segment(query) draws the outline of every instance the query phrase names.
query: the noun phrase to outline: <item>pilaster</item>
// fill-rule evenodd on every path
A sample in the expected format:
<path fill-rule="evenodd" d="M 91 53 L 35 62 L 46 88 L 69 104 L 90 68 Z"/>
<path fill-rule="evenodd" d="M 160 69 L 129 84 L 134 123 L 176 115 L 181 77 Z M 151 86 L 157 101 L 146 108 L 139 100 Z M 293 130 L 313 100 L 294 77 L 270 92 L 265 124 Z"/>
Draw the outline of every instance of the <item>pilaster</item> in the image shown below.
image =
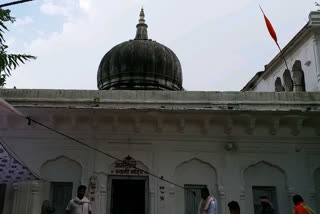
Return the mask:
<path fill-rule="evenodd" d="M 316 71 L 317 78 L 318 84 L 318 88 L 320 91 L 320 35 L 318 34 L 316 34 L 313 38 L 313 45 L 314 55 Z"/>
<path fill-rule="evenodd" d="M 31 213 L 34 214 L 39 214 L 41 213 L 40 198 L 40 183 L 37 181 L 33 181 L 32 184 L 31 188 L 32 198 Z"/>

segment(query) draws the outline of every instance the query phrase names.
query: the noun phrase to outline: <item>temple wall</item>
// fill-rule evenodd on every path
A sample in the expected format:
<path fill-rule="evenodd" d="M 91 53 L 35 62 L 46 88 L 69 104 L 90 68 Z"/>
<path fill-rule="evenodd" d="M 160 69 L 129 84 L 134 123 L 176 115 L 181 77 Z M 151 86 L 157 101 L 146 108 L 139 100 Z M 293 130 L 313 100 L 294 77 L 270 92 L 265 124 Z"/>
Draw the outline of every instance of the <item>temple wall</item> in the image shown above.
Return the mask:
<path fill-rule="evenodd" d="M 312 170 L 310 165 L 320 167 L 320 161 L 316 157 L 310 158 L 307 152 L 298 153 L 276 142 L 265 142 L 270 147 L 275 147 L 273 153 L 254 150 L 256 146 L 254 141 L 247 145 L 253 151 L 226 151 L 223 142 L 205 142 L 194 139 L 194 143 L 190 143 L 190 138 L 181 137 L 181 141 L 170 140 L 166 141 L 171 145 L 161 147 L 161 151 L 157 151 L 157 146 L 137 146 L 140 148 L 121 149 L 109 148 L 108 153 L 120 158 L 130 156 L 139 161 L 149 171 L 183 186 L 187 184 L 206 185 L 218 201 L 219 213 L 227 214 L 227 203 L 232 200 L 238 201 L 245 213 L 253 214 L 253 205 L 252 186 L 275 186 L 277 196 L 277 209 L 282 213 L 288 213 L 292 206 L 290 198 L 295 192 L 301 194 L 310 205 L 315 206 L 319 203 L 319 170 L 306 176 Z M 40 153 L 49 158 L 43 158 L 40 173 L 47 180 L 53 182 L 73 182 L 72 196 L 76 195 L 76 187 L 81 183 L 88 185 L 88 177 L 94 175 L 98 176 L 99 187 L 97 191 L 94 206 L 95 214 L 105 213 L 110 199 L 108 181 L 112 160 L 97 154 L 87 156 L 86 151 L 81 151 L 78 146 L 65 146 L 74 152 L 65 152 L 62 146 L 59 154 L 52 146 L 50 150 L 36 150 L 39 145 L 36 141 L 32 146 L 33 152 L 16 151 L 22 153 L 21 158 L 28 159 L 34 153 Z M 167 183 L 149 176 L 149 205 L 150 213 L 184 213 L 184 199 L 184 190 Z M 32 193 L 32 182 L 27 183 L 15 184 L 13 188 L 8 188 L 7 196 L 11 199 L 14 194 L 14 201 L 6 200 L 5 211 L 14 214 L 23 212 L 27 214 L 32 213 L 32 206 L 38 206 L 37 211 L 40 211 L 41 203 L 45 200 L 50 200 L 50 183 L 40 182 L 39 189 L 36 193 L 38 198 L 38 204 L 34 204 L 35 197 Z M 177 149 L 184 139 L 189 143 L 188 149 Z M 165 186 L 164 200 L 160 200 L 159 186 Z M 96 162 L 91 169 L 87 167 L 91 162 Z M 212 145 L 216 149 L 203 149 Z M 155 143 L 150 140 L 150 144 L 160 144 L 159 142 Z M 72 143 L 64 141 L 65 145 Z M 171 148 L 177 146 L 176 150 Z M 243 140 L 239 137 L 238 141 Z"/>
<path fill-rule="evenodd" d="M 320 53 L 319 38 L 312 36 L 297 44 L 293 51 L 290 52 L 285 55 L 290 71 L 292 71 L 292 67 L 296 60 L 300 60 L 302 65 L 303 72 L 304 70 L 306 91 L 320 91 L 320 84 L 318 76 L 320 71 L 319 70 L 319 64 L 318 66 L 320 56 L 319 53 Z M 286 68 L 285 64 L 282 59 L 273 67 L 267 69 L 268 73 L 271 69 L 272 73 L 258 83 L 254 89 L 254 91 L 258 92 L 271 91 L 269 92 L 275 91 L 275 81 L 277 77 L 281 77 L 282 84 L 284 83 L 283 74 Z"/>
<path fill-rule="evenodd" d="M 105 214 L 110 212 L 112 181 L 116 178 L 146 180 L 147 214 L 168 214 L 184 213 L 186 207 L 190 208 L 186 193 L 178 187 L 164 181 L 165 179 L 182 186 L 196 187 L 206 185 L 217 201 L 219 214 L 228 214 L 227 202 L 234 200 L 238 201 L 244 214 L 254 214 L 256 193 L 272 194 L 278 214 L 287 213 L 292 209 L 291 197 L 295 194 L 301 194 L 307 203 L 312 207 L 319 210 L 320 198 L 320 157 L 319 102 L 318 93 L 243 93 L 189 92 L 174 93 L 164 92 L 118 92 L 62 91 L 61 95 L 56 91 L 30 91 L 28 98 L 18 99 L 19 93 L 28 93 L 27 90 L 5 90 L 0 92 L 7 96 L 12 92 L 17 105 L 27 105 L 18 109 L 51 127 L 122 160 L 130 157 L 139 168 L 164 178 L 160 179 L 132 170 L 126 171 L 113 159 L 32 123 L 29 126 L 26 120 L 2 111 L 0 115 L 0 136 L 24 163 L 46 180 L 11 184 L 7 186 L 4 210 L 4 214 L 40 214 L 43 202 L 48 199 L 52 204 L 54 186 L 63 183 L 67 189 L 72 186 L 68 200 L 75 196 L 77 185 L 96 185 L 92 192 L 94 214 Z M 89 101 L 98 94 L 102 97 L 100 107 L 92 107 Z M 71 97 L 68 104 L 66 97 L 68 93 L 75 94 L 82 98 L 79 102 Z M 55 101 L 38 97 L 47 95 Z M 113 101 L 121 98 L 122 102 Z"/>

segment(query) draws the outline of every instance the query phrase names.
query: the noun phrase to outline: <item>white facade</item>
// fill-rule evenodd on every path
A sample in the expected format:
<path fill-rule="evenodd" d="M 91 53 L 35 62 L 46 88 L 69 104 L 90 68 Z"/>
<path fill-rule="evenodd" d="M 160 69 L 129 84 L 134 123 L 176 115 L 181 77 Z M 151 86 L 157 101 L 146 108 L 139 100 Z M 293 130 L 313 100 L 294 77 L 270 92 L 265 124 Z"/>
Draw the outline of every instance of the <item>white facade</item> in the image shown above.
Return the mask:
<path fill-rule="evenodd" d="M 296 60 L 300 60 L 302 65 L 302 69 L 305 77 L 305 81 L 306 91 L 320 91 L 320 22 L 318 21 L 320 16 L 320 11 L 310 12 L 309 20 L 308 24 L 293 38 L 283 50 L 283 53 L 286 59 L 288 66 L 289 70 L 292 71 L 292 67 Z M 283 76 L 286 66 L 283 59 L 279 53 L 267 66 L 266 64 L 265 69 L 259 77 L 260 78 L 254 78 L 241 90 L 243 91 L 270 92 L 275 91 L 275 82 L 277 77 L 281 77 L 282 83 L 284 83 Z"/>
<path fill-rule="evenodd" d="M 289 213 L 292 206 L 290 198 L 296 193 L 301 194 L 310 206 L 320 211 L 320 94 L 315 92 L 311 93 L 285 93 L 197 92 L 124 91 L 75 91 L 53 90 L 0 90 L 0 96 L 30 117 L 114 156 L 120 159 L 130 156 L 136 161 L 138 167 L 180 185 L 206 185 L 218 201 L 219 214 L 228 214 L 227 203 L 232 200 L 238 201 L 241 207 L 242 213 L 253 214 L 254 195 L 253 191 L 269 188 L 275 190 L 275 206 L 279 213 Z M 40 214 L 42 201 L 53 199 L 52 189 L 55 183 L 67 182 L 72 183 L 72 195 L 75 196 L 77 186 L 82 183 L 88 185 L 91 176 L 97 176 L 94 207 L 94 214 L 109 213 L 115 196 L 111 190 L 118 180 L 139 180 L 145 183 L 144 191 L 145 213 L 152 214 L 185 213 L 186 201 L 185 191 L 166 182 L 142 173 L 129 175 L 116 165 L 114 160 L 63 137 L 33 123 L 28 125 L 27 120 L 0 110 L 0 136 L 11 149 L 29 166 L 46 180 L 7 185 L 3 214 Z"/>

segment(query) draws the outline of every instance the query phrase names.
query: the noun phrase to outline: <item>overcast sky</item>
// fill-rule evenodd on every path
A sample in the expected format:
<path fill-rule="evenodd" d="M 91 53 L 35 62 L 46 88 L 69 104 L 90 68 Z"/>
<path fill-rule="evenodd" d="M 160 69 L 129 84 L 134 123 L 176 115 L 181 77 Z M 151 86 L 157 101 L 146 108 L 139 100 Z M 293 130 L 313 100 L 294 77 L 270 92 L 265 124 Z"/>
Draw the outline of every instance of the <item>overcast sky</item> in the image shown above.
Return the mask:
<path fill-rule="evenodd" d="M 100 61 L 106 52 L 119 43 L 134 38 L 140 10 L 143 4 L 150 38 L 165 45 L 174 51 L 182 64 L 183 78 L 183 85 L 186 90 L 195 91 L 239 91 L 253 76 L 257 72 L 262 70 L 279 51 L 267 31 L 259 6 L 260 3 L 277 32 L 280 45 L 284 47 L 307 22 L 310 11 L 315 10 L 314 0 L 147 0 L 35 0 L 35 1 L 10 7 L 13 16 L 17 17 L 17 23 L 8 26 L 11 32 L 5 34 L 11 52 L 32 54 L 38 57 L 35 61 L 29 62 L 16 70 L 8 80 L 6 87 L 29 88 L 68 89 L 97 89 L 96 76 Z"/>

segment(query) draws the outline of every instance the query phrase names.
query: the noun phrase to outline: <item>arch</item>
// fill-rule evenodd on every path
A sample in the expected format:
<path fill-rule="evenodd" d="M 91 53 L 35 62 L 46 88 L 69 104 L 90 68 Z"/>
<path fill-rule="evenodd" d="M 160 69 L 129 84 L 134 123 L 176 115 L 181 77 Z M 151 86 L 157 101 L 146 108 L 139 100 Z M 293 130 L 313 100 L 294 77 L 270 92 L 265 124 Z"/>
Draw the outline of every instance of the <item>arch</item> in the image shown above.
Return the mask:
<path fill-rule="evenodd" d="M 194 158 L 196 157 L 189 159 L 182 162 L 175 168 L 175 170 L 179 167 L 185 164 L 187 164 L 193 161 L 197 161 L 201 163 L 206 165 L 212 169 L 216 171 L 215 167 L 213 166 L 209 163 L 198 158 Z"/>
<path fill-rule="evenodd" d="M 245 185 L 245 182 L 244 175 L 246 171 L 247 170 L 252 167 L 255 167 L 259 165 L 260 164 L 264 164 L 277 169 L 282 173 L 283 173 L 285 177 L 285 181 L 287 182 L 287 176 L 285 170 L 283 169 L 279 166 L 268 161 L 262 160 L 258 160 L 260 161 L 257 161 L 253 163 L 252 163 L 245 167 L 241 169 L 241 176 L 243 180 L 243 185 Z"/>
<path fill-rule="evenodd" d="M 175 168 L 174 177 L 176 183 L 182 186 L 187 185 L 185 184 L 192 185 L 206 185 L 210 191 L 212 195 L 217 197 L 218 190 L 217 189 L 217 173 L 215 168 L 209 163 L 197 158 L 192 158 L 182 162 Z M 181 189 L 175 188 L 175 213 L 184 213 L 185 207 L 185 192 Z M 198 204 L 196 201 L 195 203 L 197 206 Z"/>
<path fill-rule="evenodd" d="M 266 195 L 270 194 L 273 195 L 275 204 L 274 205 L 277 210 L 277 213 L 289 213 L 289 201 L 287 189 L 287 176 L 285 171 L 279 166 L 266 161 L 262 160 L 249 165 L 243 169 L 241 173 L 242 173 L 245 190 L 245 200 L 243 205 L 246 213 L 253 214 L 255 201 L 258 205 L 257 200 L 259 196 Z"/>
<path fill-rule="evenodd" d="M 59 156 L 53 159 L 49 160 L 48 160 L 41 165 L 40 170 L 40 175 L 47 180 L 51 182 L 72 182 L 77 181 L 77 184 L 81 182 L 82 173 L 82 169 L 83 169 L 82 165 L 78 162 L 65 156 Z"/>

